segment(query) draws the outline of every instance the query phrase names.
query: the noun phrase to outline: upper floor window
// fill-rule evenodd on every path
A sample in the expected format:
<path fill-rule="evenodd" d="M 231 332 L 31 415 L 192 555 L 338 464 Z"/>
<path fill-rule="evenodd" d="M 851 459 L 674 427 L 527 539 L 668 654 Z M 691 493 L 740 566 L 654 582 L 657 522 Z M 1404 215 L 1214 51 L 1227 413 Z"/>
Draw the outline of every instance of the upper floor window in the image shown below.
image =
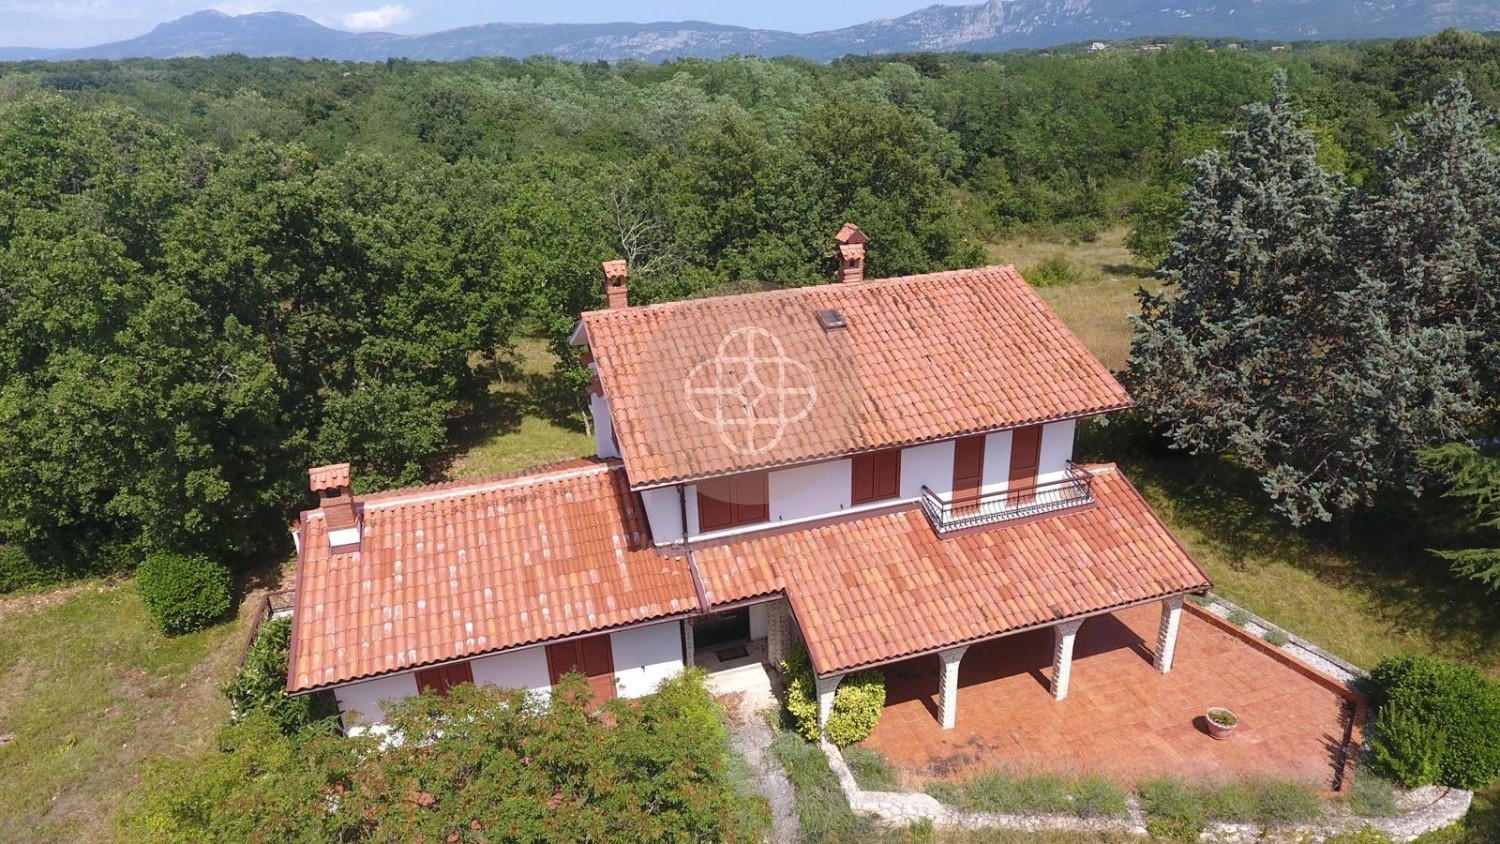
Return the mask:
<path fill-rule="evenodd" d="M 752 472 L 705 480 L 697 484 L 699 530 L 704 532 L 764 522 L 769 520 L 768 474 L 764 472 Z"/>
<path fill-rule="evenodd" d="M 852 458 L 852 503 L 858 504 L 896 498 L 900 493 L 900 475 L 901 453 L 900 448 L 875 452 L 858 454 Z"/>
<path fill-rule="evenodd" d="M 466 661 L 416 671 L 416 682 L 419 693 L 431 689 L 438 695 L 446 697 L 453 686 L 463 683 L 473 683 L 473 675 L 470 663 Z"/>

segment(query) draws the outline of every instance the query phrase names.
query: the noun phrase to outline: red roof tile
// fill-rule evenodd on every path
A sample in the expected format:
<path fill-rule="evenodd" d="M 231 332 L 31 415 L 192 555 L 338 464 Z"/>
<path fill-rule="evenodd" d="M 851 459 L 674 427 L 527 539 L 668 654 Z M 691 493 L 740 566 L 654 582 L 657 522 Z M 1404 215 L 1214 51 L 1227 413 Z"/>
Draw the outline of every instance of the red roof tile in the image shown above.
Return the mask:
<path fill-rule="evenodd" d="M 321 510 L 303 514 L 289 690 L 298 692 L 394 671 L 698 610 L 695 586 L 686 560 L 652 548 L 638 494 L 630 492 L 619 464 L 590 462 L 514 478 L 402 490 L 364 498 L 362 550 L 331 555 Z"/>
<path fill-rule="evenodd" d="M 777 579 L 784 585 L 818 674 L 836 673 L 1164 596 L 1209 588 L 1210 580 L 1120 472 L 1112 466 L 1092 467 L 1094 505 L 939 538 L 918 507 L 699 549 L 693 555 L 711 587 L 710 602 L 725 603 Z M 755 587 L 740 586 L 736 574 L 743 572 Z"/>
<path fill-rule="evenodd" d="M 348 487 L 350 483 L 351 471 L 349 463 L 342 463 L 309 469 L 309 484 L 312 491 L 320 491 Z"/>
<path fill-rule="evenodd" d="M 1127 393 L 1010 266 L 978 269 L 588 312 L 581 319 L 601 379 L 631 484 L 638 487 L 778 465 L 1118 409 L 1131 404 Z M 842 312 L 848 327 L 824 330 L 816 315 L 827 308 Z"/>

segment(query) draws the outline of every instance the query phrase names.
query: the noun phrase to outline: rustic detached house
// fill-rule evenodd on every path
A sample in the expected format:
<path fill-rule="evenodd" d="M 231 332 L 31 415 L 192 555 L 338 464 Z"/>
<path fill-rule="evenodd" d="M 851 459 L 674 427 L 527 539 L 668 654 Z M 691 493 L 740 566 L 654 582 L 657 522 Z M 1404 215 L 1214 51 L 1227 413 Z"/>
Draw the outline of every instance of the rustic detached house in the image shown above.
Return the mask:
<path fill-rule="evenodd" d="M 512 476 L 353 496 L 348 466 L 319 467 L 309 473 L 321 506 L 301 515 L 289 691 L 334 690 L 349 725 L 380 722 L 382 701 L 471 681 L 547 692 L 565 672 L 582 672 L 600 697 L 644 695 L 707 652 L 746 642 L 753 657 L 776 663 L 795 641 L 807 643 L 826 719 L 839 679 L 854 671 L 936 653 L 940 720 L 950 728 L 959 710 L 958 677 L 969 645 L 1040 628 L 1056 631 L 1050 690 L 1059 700 L 1068 694 L 1074 637 L 1084 618 L 1150 602 L 1162 607 L 1155 666 L 1169 672 L 1184 595 L 1208 589 L 1208 578 L 1114 465 L 1078 466 L 1071 461 L 1077 420 L 1129 407 L 1127 393 L 1010 266 L 874 280 L 862 278 L 867 237 L 851 224 L 839 233 L 840 284 L 631 307 L 625 262 L 604 264 L 608 309 L 583 314 L 574 336 L 596 374 L 589 392 L 598 456 Z"/>

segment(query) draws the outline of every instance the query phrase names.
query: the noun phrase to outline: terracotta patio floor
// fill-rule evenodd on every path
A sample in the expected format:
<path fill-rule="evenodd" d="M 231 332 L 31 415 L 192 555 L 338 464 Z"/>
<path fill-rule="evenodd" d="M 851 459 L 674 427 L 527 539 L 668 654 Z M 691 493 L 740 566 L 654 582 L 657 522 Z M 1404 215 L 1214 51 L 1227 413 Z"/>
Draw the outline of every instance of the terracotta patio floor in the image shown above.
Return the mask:
<path fill-rule="evenodd" d="M 1191 612 L 1183 612 L 1174 669 L 1165 677 L 1154 670 L 1151 660 L 1161 611 L 1154 605 L 1088 619 L 1078 635 L 1069 698 L 1058 703 L 1050 695 L 1052 630 L 1027 633 L 971 647 L 961 662 L 956 729 L 942 731 L 937 714 L 939 663 L 935 656 L 910 660 L 887 668 L 887 708 L 867 742 L 916 781 L 967 776 L 987 769 L 1095 771 L 1129 787 L 1145 776 L 1168 774 L 1197 780 L 1249 776 L 1301 779 L 1324 790 L 1335 787 L 1353 707 L 1335 692 Z M 1215 742 L 1207 735 L 1202 713 L 1211 705 L 1228 706 L 1242 721 L 1233 739 Z"/>

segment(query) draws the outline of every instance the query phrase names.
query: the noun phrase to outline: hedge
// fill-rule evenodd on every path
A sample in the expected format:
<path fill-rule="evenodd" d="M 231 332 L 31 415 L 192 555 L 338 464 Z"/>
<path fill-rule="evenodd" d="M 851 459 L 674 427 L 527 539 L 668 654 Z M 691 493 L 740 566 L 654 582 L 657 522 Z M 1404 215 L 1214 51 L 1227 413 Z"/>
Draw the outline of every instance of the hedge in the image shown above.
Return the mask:
<path fill-rule="evenodd" d="M 1482 788 L 1500 778 L 1500 685 L 1488 679 L 1479 669 L 1430 657 L 1404 656 L 1384 661 L 1371 673 L 1375 702 L 1381 707 L 1371 744 L 1378 764 L 1390 775 L 1406 786 L 1437 784 L 1473 790 Z"/>
<path fill-rule="evenodd" d="M 865 739 L 875 727 L 883 710 L 886 694 L 883 673 L 871 670 L 848 675 L 840 682 L 825 732 L 829 740 L 841 748 Z M 815 678 L 806 648 L 797 647 L 781 663 L 787 681 L 786 694 L 787 710 L 795 721 L 797 732 L 811 742 L 819 739 L 818 715 L 819 711 Z"/>
<path fill-rule="evenodd" d="M 338 706 L 331 692 L 320 692 L 294 697 L 287 696 L 287 681 L 292 620 L 289 616 L 267 620 L 261 627 L 246 654 L 245 660 L 233 680 L 221 689 L 231 703 L 232 719 L 238 721 L 253 712 L 265 712 L 288 736 L 303 731 L 330 732 L 337 727 Z"/>
<path fill-rule="evenodd" d="M 147 557 L 138 570 L 137 589 L 157 627 L 170 636 L 188 633 L 208 627 L 223 617 L 232 606 L 230 573 L 226 568 L 203 557 L 158 552 Z"/>

